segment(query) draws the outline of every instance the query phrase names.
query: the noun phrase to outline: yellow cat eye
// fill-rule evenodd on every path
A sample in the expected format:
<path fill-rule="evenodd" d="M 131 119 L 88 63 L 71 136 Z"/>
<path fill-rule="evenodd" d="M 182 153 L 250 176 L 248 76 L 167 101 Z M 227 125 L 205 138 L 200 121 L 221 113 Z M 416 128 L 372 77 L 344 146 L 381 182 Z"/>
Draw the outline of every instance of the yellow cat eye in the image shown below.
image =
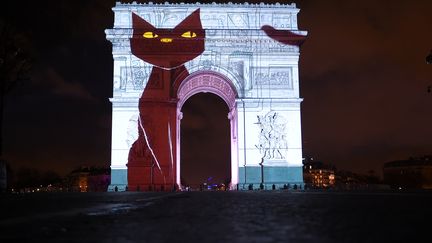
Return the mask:
<path fill-rule="evenodd" d="M 188 32 L 184 32 L 181 36 L 185 38 L 192 38 L 196 37 L 196 33 L 191 31 L 186 31 Z"/>
<path fill-rule="evenodd" d="M 145 38 L 154 38 L 158 37 L 158 35 L 150 31 L 146 32 L 143 34 L 144 39 Z"/>

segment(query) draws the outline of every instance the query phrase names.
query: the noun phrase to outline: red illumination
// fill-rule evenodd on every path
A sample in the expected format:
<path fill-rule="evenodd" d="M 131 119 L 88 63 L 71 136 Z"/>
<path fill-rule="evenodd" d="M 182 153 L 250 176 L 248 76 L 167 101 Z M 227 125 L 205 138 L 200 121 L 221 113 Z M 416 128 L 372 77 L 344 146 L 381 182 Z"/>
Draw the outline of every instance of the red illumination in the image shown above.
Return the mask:
<path fill-rule="evenodd" d="M 269 37 L 281 43 L 288 45 L 292 45 L 301 46 L 304 42 L 306 40 L 306 36 L 300 35 L 294 33 L 289 30 L 278 30 L 269 25 L 265 25 L 260 28 L 269 36 Z"/>
<path fill-rule="evenodd" d="M 139 103 L 140 119 L 138 139 L 134 142 L 129 152 L 128 163 L 128 190 L 170 190 L 175 186 L 176 178 L 176 132 L 177 90 L 184 78 L 189 75 L 183 64 L 200 55 L 204 50 L 204 42 L 205 34 L 200 21 L 199 8 L 173 29 L 157 29 L 134 13 L 132 14 L 133 26 L 133 36 L 130 40 L 132 53 L 139 58 L 154 65 L 150 77 L 141 97 Z"/>

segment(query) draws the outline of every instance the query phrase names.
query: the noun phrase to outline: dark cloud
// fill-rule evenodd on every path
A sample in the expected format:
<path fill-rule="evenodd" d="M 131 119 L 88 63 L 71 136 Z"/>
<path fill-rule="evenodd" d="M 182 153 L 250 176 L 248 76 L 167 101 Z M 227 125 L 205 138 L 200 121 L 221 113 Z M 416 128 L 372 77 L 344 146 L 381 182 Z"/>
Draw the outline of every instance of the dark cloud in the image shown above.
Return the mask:
<path fill-rule="evenodd" d="M 372 169 L 380 171 L 382 164 L 386 161 L 431 153 L 432 142 L 427 139 L 427 135 L 432 133 L 431 120 L 432 96 L 426 92 L 426 87 L 432 83 L 432 67 L 426 65 L 424 61 L 432 42 L 432 32 L 427 31 L 432 20 L 430 12 L 432 5 L 431 1 L 394 1 L 390 2 L 378 1 L 334 1 L 300 1 L 301 12 L 299 16 L 299 26 L 309 31 L 309 38 L 302 48 L 300 67 L 301 92 L 305 100 L 303 104 L 303 134 L 306 152 L 335 164 L 340 168 L 353 169 L 361 171 Z"/>
<path fill-rule="evenodd" d="M 81 83 L 77 82 L 73 82 L 67 81 L 54 69 L 50 67 L 46 67 L 46 68 L 38 70 L 33 76 L 32 82 L 33 82 L 35 86 L 42 87 L 47 91 L 48 91 L 54 95 L 59 96 L 66 97 L 64 98 L 81 99 L 90 102 L 97 102 L 98 100 L 90 94 L 90 93 Z"/>

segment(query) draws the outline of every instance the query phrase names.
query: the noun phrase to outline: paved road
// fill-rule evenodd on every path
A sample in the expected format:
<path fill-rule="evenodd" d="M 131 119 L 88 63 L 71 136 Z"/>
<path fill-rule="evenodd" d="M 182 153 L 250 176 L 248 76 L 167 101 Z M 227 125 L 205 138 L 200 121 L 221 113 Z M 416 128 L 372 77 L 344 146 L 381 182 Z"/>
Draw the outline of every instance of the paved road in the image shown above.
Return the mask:
<path fill-rule="evenodd" d="M 384 242 L 417 242 L 424 237 L 429 238 L 432 215 L 432 193 L 325 192 L 245 191 L 243 192 L 195 192 L 161 193 L 128 192 L 116 193 L 45 193 L 1 195 L 0 204 L 0 242 L 194 242 Z"/>

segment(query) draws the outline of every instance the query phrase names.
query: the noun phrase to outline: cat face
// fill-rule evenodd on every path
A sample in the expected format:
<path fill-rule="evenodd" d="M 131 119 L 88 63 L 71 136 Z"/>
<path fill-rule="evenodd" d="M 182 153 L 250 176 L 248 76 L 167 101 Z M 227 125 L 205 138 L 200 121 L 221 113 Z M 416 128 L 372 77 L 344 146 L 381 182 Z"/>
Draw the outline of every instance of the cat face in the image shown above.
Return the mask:
<path fill-rule="evenodd" d="M 204 52 L 204 46 L 205 32 L 202 28 L 199 9 L 197 9 L 173 29 L 158 29 L 144 20 L 134 13 L 132 13 L 133 31 L 133 36 L 130 40 L 131 50 L 134 55 L 143 60 L 156 66 L 168 69 L 175 68 L 182 65 L 186 62 L 191 60 Z"/>

